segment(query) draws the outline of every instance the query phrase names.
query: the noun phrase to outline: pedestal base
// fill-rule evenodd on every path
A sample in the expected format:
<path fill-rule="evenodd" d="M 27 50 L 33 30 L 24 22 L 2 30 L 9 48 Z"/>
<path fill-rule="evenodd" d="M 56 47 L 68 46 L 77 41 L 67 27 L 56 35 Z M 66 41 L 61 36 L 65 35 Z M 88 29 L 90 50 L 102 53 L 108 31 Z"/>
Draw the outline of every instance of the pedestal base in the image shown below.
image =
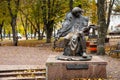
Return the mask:
<path fill-rule="evenodd" d="M 88 61 L 67 61 L 57 60 L 56 57 L 58 55 L 50 55 L 46 63 L 47 73 L 46 71 L 47 80 L 70 80 L 76 78 L 106 78 L 106 68 L 107 62 L 106 62 L 99 57 L 97 56 L 92 56 L 92 60 Z"/>

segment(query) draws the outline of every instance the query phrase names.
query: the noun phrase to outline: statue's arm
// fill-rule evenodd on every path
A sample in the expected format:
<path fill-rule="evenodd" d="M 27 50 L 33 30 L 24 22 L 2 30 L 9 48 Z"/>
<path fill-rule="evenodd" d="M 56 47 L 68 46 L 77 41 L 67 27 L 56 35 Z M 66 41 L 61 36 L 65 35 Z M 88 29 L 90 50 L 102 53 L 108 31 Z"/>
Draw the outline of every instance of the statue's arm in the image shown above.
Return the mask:
<path fill-rule="evenodd" d="M 67 35 L 68 31 L 70 31 L 71 27 L 70 27 L 72 19 L 72 18 L 69 14 L 67 15 L 66 16 L 66 17 L 62 25 L 62 29 L 61 27 L 57 32 L 56 38 L 57 37 L 60 38 L 58 37 L 63 37 Z"/>
<path fill-rule="evenodd" d="M 67 33 L 67 32 L 70 28 L 70 26 L 69 28 L 70 24 L 69 20 L 65 20 L 63 24 L 62 23 L 62 28 L 60 28 L 57 32 L 56 38 L 57 37 L 58 38 L 63 37 L 68 34 Z"/>
<path fill-rule="evenodd" d="M 88 28 L 88 26 L 89 18 L 87 17 L 83 17 L 84 19 L 84 23 L 83 21 L 84 26 Z"/>
<path fill-rule="evenodd" d="M 83 17 L 83 25 L 84 27 L 80 30 L 84 33 L 89 32 L 90 27 L 88 26 L 89 18 L 87 17 Z"/>

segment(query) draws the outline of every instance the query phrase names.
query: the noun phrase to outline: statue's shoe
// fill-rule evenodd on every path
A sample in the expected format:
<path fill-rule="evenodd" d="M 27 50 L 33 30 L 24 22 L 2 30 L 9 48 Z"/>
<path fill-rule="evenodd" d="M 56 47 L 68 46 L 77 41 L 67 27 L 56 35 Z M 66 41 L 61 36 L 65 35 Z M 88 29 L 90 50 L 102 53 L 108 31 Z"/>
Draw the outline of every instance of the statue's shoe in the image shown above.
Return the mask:
<path fill-rule="evenodd" d="M 82 56 L 83 58 L 87 58 L 87 54 L 84 52 Z"/>

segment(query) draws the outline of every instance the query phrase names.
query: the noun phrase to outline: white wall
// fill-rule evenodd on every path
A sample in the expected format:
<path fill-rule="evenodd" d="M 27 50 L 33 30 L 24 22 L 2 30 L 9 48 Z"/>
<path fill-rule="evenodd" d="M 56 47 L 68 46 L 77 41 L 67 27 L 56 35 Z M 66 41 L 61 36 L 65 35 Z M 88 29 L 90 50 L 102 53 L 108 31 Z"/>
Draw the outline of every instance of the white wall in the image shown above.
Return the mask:
<path fill-rule="evenodd" d="M 111 15 L 110 20 L 109 31 L 111 31 L 116 30 L 115 25 L 116 27 L 119 23 L 120 25 L 120 15 Z M 120 30 L 120 29 L 119 28 L 119 30 Z"/>

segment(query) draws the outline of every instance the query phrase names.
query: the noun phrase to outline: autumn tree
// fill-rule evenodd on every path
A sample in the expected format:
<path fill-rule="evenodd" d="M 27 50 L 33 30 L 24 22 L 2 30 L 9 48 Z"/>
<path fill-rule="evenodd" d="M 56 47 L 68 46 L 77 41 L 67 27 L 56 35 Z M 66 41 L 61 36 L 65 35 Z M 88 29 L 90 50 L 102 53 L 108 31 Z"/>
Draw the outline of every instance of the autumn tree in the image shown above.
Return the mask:
<path fill-rule="evenodd" d="M 0 2 L 0 6 L 1 4 L 0 9 L 0 32 L 1 40 L 4 40 L 1 38 L 6 36 L 5 35 L 11 32 L 11 27 L 9 26 L 10 22 L 10 18 L 11 20 L 9 13 L 8 8 L 7 4 L 8 6 L 7 1 L 8 0 L 3 0 L 1 1 Z"/>
<path fill-rule="evenodd" d="M 63 8 L 64 7 L 66 6 L 65 2 L 68 2 L 66 1 L 52 0 L 42 0 L 43 5 L 42 8 L 42 13 L 44 25 L 44 27 L 46 34 L 46 39 L 47 37 L 46 42 L 49 43 L 51 42 L 51 40 L 53 29 L 55 22 L 59 20 L 60 18 L 61 20 L 61 16 L 63 19 L 63 14 L 65 14 L 65 12 L 63 12 L 67 9 Z M 64 4 L 65 6 L 63 6 Z"/>
<path fill-rule="evenodd" d="M 114 0 L 110 0 L 108 4 L 107 2 L 107 0 L 97 0 L 97 6 L 98 10 L 97 8 L 98 20 L 98 43 L 97 50 L 98 48 L 97 54 L 102 55 L 106 54 L 105 53 L 105 47 L 104 49 L 105 40 L 108 28 L 110 21 L 110 17 L 112 9 L 114 2 Z M 108 5 L 109 6 L 105 6 L 107 3 Z M 106 7 L 108 9 L 106 10 Z M 107 11 L 108 11 L 109 12 L 105 12 Z"/>
<path fill-rule="evenodd" d="M 16 46 L 17 46 L 18 42 L 17 34 L 16 29 L 16 25 L 17 15 L 19 7 L 19 4 L 20 0 L 7 0 L 8 4 L 8 9 L 10 14 L 11 20 L 10 24 L 11 24 L 13 36 L 13 45 Z"/>
<path fill-rule="evenodd" d="M 69 7 L 71 11 L 73 7 L 73 0 L 69 0 Z"/>
<path fill-rule="evenodd" d="M 22 14 L 20 17 L 22 25 L 24 29 L 26 40 L 28 40 L 27 31 L 28 23 L 28 19 L 26 18 L 23 19 Z"/>
<path fill-rule="evenodd" d="M 2 33 L 2 29 L 4 24 L 4 20 L 2 20 L 0 24 L 0 36 L 1 40 L 3 40 L 2 37 L 3 36 Z"/>
<path fill-rule="evenodd" d="M 91 24 L 95 24 L 96 25 L 98 21 L 97 16 L 97 8 L 95 0 L 91 0 L 90 5 L 90 11 L 89 9 L 90 16 L 90 20 Z"/>
<path fill-rule="evenodd" d="M 24 29 L 25 35 L 26 37 L 26 41 L 28 39 L 28 35 L 26 35 L 30 32 L 32 35 L 34 32 L 34 39 L 36 36 L 36 32 L 40 31 L 37 29 L 36 22 L 35 24 L 36 19 L 39 19 L 40 17 L 41 16 L 36 16 L 37 13 L 38 15 L 40 10 L 37 11 L 37 7 L 36 9 L 37 5 L 36 7 L 37 4 L 39 8 L 40 6 L 39 7 L 40 4 L 36 1 L 41 1 L 39 0 L 21 0 L 21 4 L 19 10 L 19 14 L 20 12 L 19 16 L 21 20 L 20 20 Z M 28 31 L 28 27 L 30 30 L 31 31 Z"/>
<path fill-rule="evenodd" d="M 42 13 L 41 10 L 42 12 L 41 8 L 42 4 L 41 6 L 42 2 L 41 0 L 36 0 L 36 4 L 35 2 L 34 6 L 32 6 L 32 15 L 33 13 L 32 17 L 33 15 L 33 20 L 37 29 L 38 36 L 38 40 L 41 40 L 43 36 L 41 35 L 41 31 L 42 31 L 40 27 L 42 26 L 40 26 L 41 22 Z"/>
<path fill-rule="evenodd" d="M 6 4 L 5 6 L 6 2 L 5 1 L 1 1 L 0 4 L 1 5 L 0 8 L 0 36 L 1 40 L 3 40 L 2 37 L 3 36 L 2 33 L 3 28 L 5 21 L 6 11 L 7 13 L 6 8 Z"/>

